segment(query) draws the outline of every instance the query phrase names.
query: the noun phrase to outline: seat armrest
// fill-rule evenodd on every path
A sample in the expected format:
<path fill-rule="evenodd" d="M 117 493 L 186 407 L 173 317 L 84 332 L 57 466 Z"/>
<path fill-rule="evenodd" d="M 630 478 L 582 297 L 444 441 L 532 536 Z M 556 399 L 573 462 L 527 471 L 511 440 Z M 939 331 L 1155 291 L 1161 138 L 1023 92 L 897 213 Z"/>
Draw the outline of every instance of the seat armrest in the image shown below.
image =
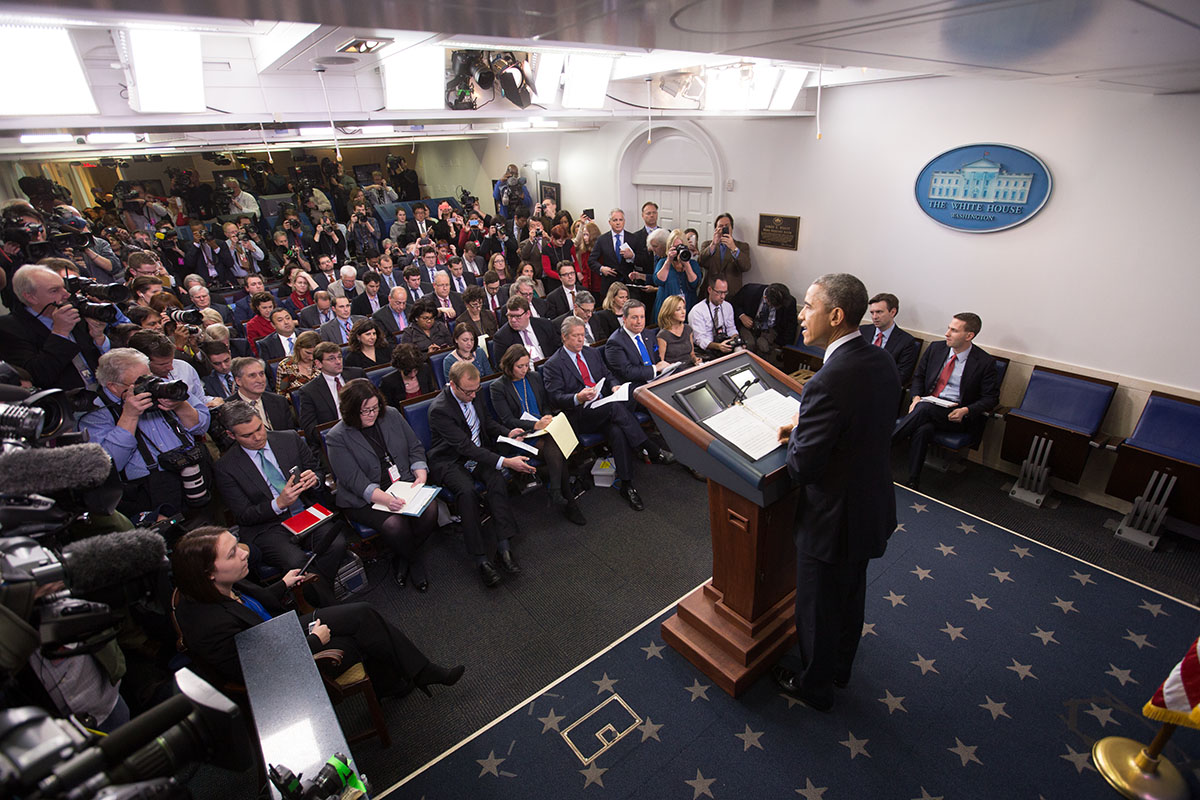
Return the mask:
<path fill-rule="evenodd" d="M 334 648 L 319 651 L 313 655 L 314 661 L 316 661 L 319 667 L 324 666 L 335 667 L 340 666 L 344 658 L 344 651 Z"/>
<path fill-rule="evenodd" d="M 1012 408 L 1001 405 L 996 405 L 988 414 L 992 417 L 998 419 L 1004 419 Z"/>

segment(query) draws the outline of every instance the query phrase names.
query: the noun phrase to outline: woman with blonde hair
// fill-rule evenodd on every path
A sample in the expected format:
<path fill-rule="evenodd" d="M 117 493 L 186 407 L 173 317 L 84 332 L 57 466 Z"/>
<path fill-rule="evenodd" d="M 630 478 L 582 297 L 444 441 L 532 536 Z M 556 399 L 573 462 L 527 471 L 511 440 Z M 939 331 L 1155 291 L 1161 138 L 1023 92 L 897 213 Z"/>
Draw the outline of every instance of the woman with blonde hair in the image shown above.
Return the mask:
<path fill-rule="evenodd" d="M 676 229 L 671 231 L 666 241 L 665 254 L 657 259 L 653 278 L 653 282 L 659 289 L 653 314 L 658 313 L 667 296 L 683 295 L 688 311 L 697 301 L 697 289 L 700 283 L 702 271 L 696 258 L 697 254 L 688 247 L 685 235 L 682 230 Z M 687 259 L 681 258 L 687 254 Z"/>
<path fill-rule="evenodd" d="M 656 334 L 659 350 L 664 361 L 671 363 L 683 362 L 688 365 L 698 364 L 701 360 L 695 351 L 693 332 L 687 321 L 687 308 L 683 297 L 675 294 L 664 299 L 658 315 L 658 329 Z"/>

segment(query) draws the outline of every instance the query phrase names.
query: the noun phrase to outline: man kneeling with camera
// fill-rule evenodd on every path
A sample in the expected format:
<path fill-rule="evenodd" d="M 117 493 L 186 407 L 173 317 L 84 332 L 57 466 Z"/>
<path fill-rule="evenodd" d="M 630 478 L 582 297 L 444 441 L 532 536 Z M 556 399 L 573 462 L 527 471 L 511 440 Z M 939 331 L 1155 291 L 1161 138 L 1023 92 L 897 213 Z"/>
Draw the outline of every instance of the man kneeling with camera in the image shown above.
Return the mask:
<path fill-rule="evenodd" d="M 101 386 L 96 402 L 98 408 L 80 418 L 79 427 L 90 434 L 90 441 L 100 444 L 110 455 L 122 479 L 125 494 L 118 508 L 128 515 L 136 515 L 148 509 L 156 509 L 168 515 L 182 510 L 207 505 L 210 496 L 211 472 L 205 449 L 196 439 L 208 429 L 210 414 L 202 400 L 190 397 L 187 384 L 178 380 L 166 381 L 151 375 L 148 356 L 131 348 L 115 348 L 100 357 L 96 376 Z"/>

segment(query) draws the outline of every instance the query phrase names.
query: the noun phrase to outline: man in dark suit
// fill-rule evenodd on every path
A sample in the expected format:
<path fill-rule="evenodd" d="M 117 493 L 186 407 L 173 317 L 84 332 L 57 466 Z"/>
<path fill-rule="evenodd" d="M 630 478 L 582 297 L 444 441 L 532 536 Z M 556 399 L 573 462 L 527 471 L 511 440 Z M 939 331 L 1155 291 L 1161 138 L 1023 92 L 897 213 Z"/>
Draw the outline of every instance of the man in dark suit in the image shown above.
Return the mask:
<path fill-rule="evenodd" d="M 902 388 L 908 386 L 912 378 L 920 350 L 920 342 L 913 336 L 896 325 L 895 321 L 899 308 L 899 300 L 894 294 L 880 293 L 871 298 L 867 309 L 873 324 L 863 325 L 859 329 L 862 336 L 876 346 L 883 347 L 895 360 L 899 371 Z"/>
<path fill-rule="evenodd" d="M 299 325 L 306 330 L 318 329 L 323 325 L 334 319 L 332 304 L 332 296 L 326 291 L 320 290 L 313 293 L 314 302 L 299 311 Z"/>
<path fill-rule="evenodd" d="M 995 359 L 980 347 L 973 345 L 973 340 L 981 329 L 981 318 L 974 313 L 965 312 L 953 315 L 943 341 L 931 343 L 920 360 L 913 376 L 912 385 L 913 396 L 908 414 L 896 423 L 893 442 L 910 438 L 908 486 L 917 489 L 927 449 L 934 433 L 940 430 L 971 433 L 971 446 L 977 446 L 982 437 L 985 422 L 984 413 L 994 408 L 998 402 L 1000 384 Z M 934 403 L 928 398 L 939 398 L 943 403 Z"/>
<path fill-rule="evenodd" d="M 609 222 L 610 230 L 599 237 L 589 255 L 589 266 L 593 274 L 600 274 L 602 283 L 602 292 L 607 293 L 609 286 L 615 282 L 628 280 L 631 272 L 636 269 L 635 260 L 637 253 L 633 245 L 629 240 L 631 234 L 625 231 L 625 217 L 622 210 L 614 209 L 610 214 Z"/>
<path fill-rule="evenodd" d="M 236 443 L 215 464 L 215 481 L 229 509 L 239 526 L 239 538 L 261 551 L 264 563 L 285 572 L 302 567 L 308 559 L 306 550 L 316 554 L 311 569 L 320 579 L 312 584 L 317 605 L 329 605 L 335 602 L 332 586 L 345 555 L 346 544 L 340 519 L 327 521 L 297 538 L 281 523 L 315 503 L 335 510 L 334 499 L 324 487 L 322 468 L 310 449 L 293 431 L 268 431 L 257 412 L 246 403 L 230 402 L 220 412 Z M 289 476 L 294 467 L 298 471 L 295 477 Z"/>
<path fill-rule="evenodd" d="M 250 304 L 250 298 L 256 293 L 267 291 L 263 277 L 259 274 L 250 274 L 243 279 L 243 286 L 246 292 L 245 296 L 235 302 L 233 306 L 233 316 L 236 321 L 243 324 L 253 318 L 254 312 Z M 275 298 L 278 306 L 279 299 L 274 292 L 270 292 Z"/>
<path fill-rule="evenodd" d="M 389 292 L 386 302 L 373 316 L 393 339 L 397 339 L 402 332 L 409 324 L 407 304 L 408 300 L 407 290 L 402 286 L 397 286 Z"/>
<path fill-rule="evenodd" d="M 675 456 L 649 439 L 625 403 L 614 402 L 596 408 L 587 405 L 600 394 L 607 396 L 613 392 L 615 377 L 610 375 L 598 350 L 586 345 L 583 320 L 572 316 L 565 319 L 561 327 L 562 346 L 543 366 L 541 372 L 546 391 L 553 405 L 564 410 L 576 433 L 603 432 L 614 457 L 621 495 L 635 511 L 642 511 L 644 503 L 633 485 L 633 453 L 644 452 L 657 464 L 674 464 Z M 596 385 L 605 378 L 601 393 L 597 393 Z"/>
<path fill-rule="evenodd" d="M 535 289 L 533 279 L 527 276 L 520 276 L 512 284 L 501 286 L 498 292 L 498 298 L 502 307 L 506 305 L 509 299 L 516 296 L 524 297 L 530 306 L 532 315 L 536 318 L 552 318 L 545 300 L 535 296 Z"/>
<path fill-rule="evenodd" d="M 574 308 L 575 294 L 583 289 L 577 285 L 576 272 L 573 266 L 565 263 L 559 267 L 559 274 L 560 286 L 551 292 L 545 299 L 546 309 L 545 317 L 555 318 L 571 312 Z"/>
<path fill-rule="evenodd" d="M 432 284 L 424 281 L 421 267 L 414 263 L 404 268 L 403 273 L 405 283 L 405 287 L 408 293 L 409 302 L 414 303 L 426 296 L 432 294 L 433 289 Z"/>
<path fill-rule="evenodd" d="M 420 259 L 418 263 L 422 283 L 433 285 L 438 274 L 449 274 L 447 266 L 438 264 L 437 255 L 437 250 L 432 246 L 426 246 L 420 250 Z"/>
<path fill-rule="evenodd" d="M 807 290 L 802 314 L 805 344 L 827 347 L 824 366 L 805 386 L 795 424 L 779 433 L 787 442 L 787 466 L 792 482 L 802 489 L 793 533 L 797 551 L 796 619 L 801 670 L 797 673 L 777 666 L 773 676 L 787 694 L 822 712 L 833 706 L 833 687 L 847 685 L 862 631 L 868 559 L 881 556 L 896 525 L 896 508 L 888 458 L 895 398 L 900 390 L 898 374 L 892 357 L 865 342 L 856 328 L 866 309 L 868 295 L 861 281 L 849 274 L 832 274 L 820 277 Z"/>
<path fill-rule="evenodd" d="M 432 299 L 440 319 L 449 326 L 461 315 L 466 313 L 465 305 L 460 294 L 451 290 L 451 275 L 447 272 L 439 272 L 433 282 L 433 292 Z"/>
<path fill-rule="evenodd" d="M 269 361 L 280 359 L 293 354 L 296 335 L 295 330 L 296 322 L 287 309 L 277 307 L 271 314 L 271 320 L 276 332 L 257 340 L 258 353 L 264 360 Z"/>
<path fill-rule="evenodd" d="M 364 376 L 364 370 L 354 367 L 344 368 L 340 346 L 335 343 L 323 341 L 314 348 L 314 362 L 319 371 L 309 382 L 299 389 L 299 424 L 309 442 L 319 442 L 317 426 L 341 418 L 341 413 L 338 398 L 341 388 L 350 380 Z"/>
<path fill-rule="evenodd" d="M 213 399 L 224 401 L 230 398 L 236 391 L 232 373 L 232 365 L 233 359 L 230 347 L 223 341 L 206 341 L 201 343 L 200 349 L 211 371 L 200 380 L 210 408 L 214 405 Z"/>
<path fill-rule="evenodd" d="M 186 272 L 201 275 L 210 285 L 237 285 L 233 274 L 234 258 L 225 243 L 205 228 L 198 229 L 193 226 L 193 236 L 199 235 L 186 250 L 184 259 Z"/>
<path fill-rule="evenodd" d="M 653 380 L 658 373 L 668 365 L 657 352 L 657 341 L 645 329 L 645 319 L 646 307 L 640 300 L 629 300 L 624 307 L 623 323 L 607 340 L 604 346 L 606 360 L 617 381 L 632 383 L 631 392 L 638 387 Z"/>
<path fill-rule="evenodd" d="M 429 419 L 432 441 L 429 457 L 433 481 L 454 493 L 467 549 L 474 556 L 485 586 L 492 588 L 499 584 L 501 576 L 488 557 L 494 548 L 500 565 L 508 573 L 515 574 L 521 571 L 512 553 L 510 539 L 518 530 L 508 499 L 506 481 L 501 470 L 505 468 L 528 474 L 537 472 L 525 456 L 503 457 L 496 452 L 498 435 L 517 439 L 525 434 L 522 428 L 506 429 L 491 416 L 479 388 L 481 382 L 478 370 L 470 361 L 456 362 L 451 369 L 449 382 L 429 406 Z M 476 480 L 487 486 L 486 502 L 492 514 L 492 525 L 485 531 L 479 514 L 480 498 L 475 486 Z"/>
<path fill-rule="evenodd" d="M 95 375 L 102 349 L 109 349 L 104 322 L 81 318 L 79 311 L 65 301 L 69 295 L 63 278 L 50 267 L 30 263 L 21 267 L 13 274 L 12 287 L 16 299 L 12 313 L 0 317 L 0 359 L 29 372 L 34 386 L 44 389 L 54 388 L 71 389 L 97 385 Z"/>
<path fill-rule="evenodd" d="M 354 325 L 365 317 L 351 314 L 351 301 L 343 296 L 333 298 L 333 308 L 334 318 L 319 328 L 319 334 L 322 341 L 336 343 L 340 345 L 349 344 L 349 335 Z"/>
<path fill-rule="evenodd" d="M 209 289 L 205 286 L 193 284 L 188 290 L 187 296 L 192 306 L 197 309 L 213 308 L 221 315 L 223 323 L 232 329 L 237 330 L 236 321 L 231 307 L 223 303 L 213 303 Z"/>
<path fill-rule="evenodd" d="M 556 329 L 561 331 L 561 327 L 566 318 L 573 315 L 584 321 L 585 343 L 589 345 L 607 339 L 613 332 L 600 323 L 600 319 L 594 315 L 595 305 L 595 299 L 591 293 L 583 289 L 574 294 L 574 304 L 572 310 L 554 319 L 553 323 Z"/>
<path fill-rule="evenodd" d="M 369 271 L 364 274 L 362 282 L 364 291 L 354 298 L 351 303 L 351 314 L 367 317 L 371 316 L 386 305 L 386 296 L 381 295 L 382 278 L 378 272 Z"/>
<path fill-rule="evenodd" d="M 259 358 L 235 358 L 230 366 L 234 381 L 235 393 L 229 400 L 239 400 L 251 405 L 262 419 L 268 429 L 273 431 L 298 430 L 291 404 L 288 399 L 269 390 L 269 382 L 265 366 Z"/>
<path fill-rule="evenodd" d="M 768 285 L 751 283 L 743 286 L 733 298 L 731 304 L 737 316 L 738 330 L 748 350 L 776 363 L 780 362 L 782 347 L 795 343 L 797 332 L 797 303 L 785 284 L 775 283 Z"/>
<path fill-rule="evenodd" d="M 549 357 L 561 346 L 561 337 L 557 335 L 553 323 L 543 318 L 535 318 L 531 316 L 530 305 L 526 299 L 518 295 L 508 300 L 506 307 L 507 323 L 498 329 L 493 338 L 496 344 L 498 357 L 504 353 L 512 344 L 522 343 L 530 353 L 532 361 L 536 362 Z"/>
<path fill-rule="evenodd" d="M 436 220 L 430 219 L 428 213 L 428 208 L 422 201 L 412 204 L 412 219 L 407 220 L 406 229 L 406 235 L 411 242 L 421 238 L 433 239 Z"/>

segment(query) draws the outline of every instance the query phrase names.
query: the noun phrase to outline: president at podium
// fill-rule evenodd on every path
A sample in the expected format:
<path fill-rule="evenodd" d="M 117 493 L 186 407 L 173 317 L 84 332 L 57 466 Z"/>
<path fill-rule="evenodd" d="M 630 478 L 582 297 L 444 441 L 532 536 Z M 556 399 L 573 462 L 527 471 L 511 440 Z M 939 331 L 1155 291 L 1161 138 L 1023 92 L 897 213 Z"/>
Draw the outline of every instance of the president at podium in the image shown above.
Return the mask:
<path fill-rule="evenodd" d="M 896 506 L 890 466 L 891 439 L 900 387 L 898 371 L 890 354 L 864 340 L 857 328 L 869 304 L 865 284 L 850 274 L 826 274 L 808 288 L 800 315 L 805 345 L 826 347 L 824 365 L 805 386 L 794 425 L 779 432 L 787 441 L 786 467 L 793 484 L 801 490 L 794 531 L 797 564 L 796 623 L 801 669 L 797 673 L 780 666 L 772 672 L 783 691 L 821 712 L 832 709 L 834 687 L 846 687 L 862 631 L 868 559 L 881 556 L 896 525 Z"/>

